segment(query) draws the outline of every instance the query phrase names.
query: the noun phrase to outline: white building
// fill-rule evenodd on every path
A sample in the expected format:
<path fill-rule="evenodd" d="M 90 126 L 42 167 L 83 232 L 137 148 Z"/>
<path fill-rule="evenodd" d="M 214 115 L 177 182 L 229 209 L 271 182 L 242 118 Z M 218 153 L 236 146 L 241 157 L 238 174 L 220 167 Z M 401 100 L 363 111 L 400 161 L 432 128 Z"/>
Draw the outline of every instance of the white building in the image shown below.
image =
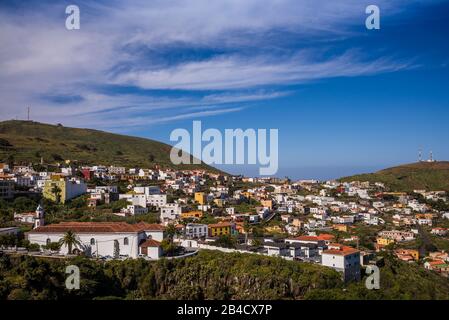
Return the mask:
<path fill-rule="evenodd" d="M 345 282 L 352 281 L 360 281 L 361 276 L 360 265 L 360 251 L 350 247 L 339 245 L 338 246 L 334 245 L 335 246 L 329 246 L 329 249 L 322 252 L 322 265 L 328 267 L 332 268 L 343 274 L 343 278 Z"/>
<path fill-rule="evenodd" d="M 190 239 L 195 238 L 202 238 L 207 236 L 208 232 L 208 227 L 206 224 L 202 224 L 188 223 L 185 228 L 185 236 Z"/>
<path fill-rule="evenodd" d="M 111 166 L 108 168 L 108 172 L 112 174 L 122 174 L 122 175 L 126 173 L 126 168 L 124 167 L 119 167 Z"/>
<path fill-rule="evenodd" d="M 122 208 L 121 211 L 125 216 L 132 216 L 137 215 L 144 214 L 148 213 L 148 208 L 139 206 L 137 205 L 129 205 L 125 208 Z"/>
<path fill-rule="evenodd" d="M 44 210 L 40 204 L 36 209 L 36 211 L 35 212 L 31 212 L 21 213 L 20 214 L 14 213 L 14 220 L 18 222 L 25 223 L 33 224 L 33 227 L 36 228 L 40 226 L 44 225 Z"/>
<path fill-rule="evenodd" d="M 152 206 L 159 207 L 163 206 L 167 204 L 167 195 L 165 194 L 150 194 L 152 195 L 147 195 L 146 198 L 147 204 Z"/>
<path fill-rule="evenodd" d="M 131 202 L 133 205 L 137 205 L 142 207 L 146 207 L 147 203 L 146 195 L 142 194 L 136 194 L 131 197 Z"/>
<path fill-rule="evenodd" d="M 134 187 L 134 192 L 147 195 L 157 195 L 161 193 L 160 187 L 158 186 L 145 186 L 141 187 Z"/>
<path fill-rule="evenodd" d="M 290 255 L 290 251 L 288 245 L 284 243 L 269 242 L 265 242 L 263 246 L 267 251 L 267 255 L 270 256 L 288 256 Z"/>
<path fill-rule="evenodd" d="M 160 217 L 161 221 L 171 220 L 175 220 L 179 218 L 182 212 L 182 208 L 177 204 L 173 203 L 171 203 L 160 207 L 161 212 L 160 213 Z"/>
<path fill-rule="evenodd" d="M 72 253 L 83 252 L 89 256 L 107 257 L 108 256 L 117 258 L 121 256 L 133 258 L 137 258 L 140 254 L 144 254 L 140 247 L 149 239 L 156 241 L 152 245 L 162 241 L 164 236 L 164 227 L 160 225 L 143 223 L 133 224 L 129 224 L 122 222 L 63 222 L 63 223 L 41 226 L 26 234 L 26 238 L 32 243 L 40 245 L 45 245 L 54 242 L 59 242 L 69 230 L 75 234 L 81 244 L 72 248 Z M 156 259 L 160 257 L 155 255 L 155 250 L 147 250 L 148 257 L 152 259 Z M 68 247 L 64 244 L 59 251 L 63 254 L 68 254 Z"/>

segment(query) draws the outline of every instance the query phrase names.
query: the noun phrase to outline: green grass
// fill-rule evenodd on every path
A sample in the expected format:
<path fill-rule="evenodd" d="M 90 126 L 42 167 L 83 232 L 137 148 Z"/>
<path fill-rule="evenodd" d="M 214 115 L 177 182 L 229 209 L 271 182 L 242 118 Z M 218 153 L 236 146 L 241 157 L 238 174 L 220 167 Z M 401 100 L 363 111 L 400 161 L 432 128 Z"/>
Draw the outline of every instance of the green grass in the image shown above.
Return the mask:
<path fill-rule="evenodd" d="M 170 160 L 170 154 L 171 146 L 154 140 L 110 133 L 96 130 L 72 128 L 29 121 L 13 121 L 0 122 L 0 161 L 7 161 L 12 159 L 17 163 L 38 163 L 42 157 L 46 163 L 53 163 L 65 160 L 75 160 L 81 164 L 96 164 L 135 167 L 153 168 L 156 164 L 163 168 L 190 169 L 205 169 L 215 173 L 220 171 L 204 164 L 198 165 L 173 165 Z"/>
<path fill-rule="evenodd" d="M 410 192 L 416 189 L 439 190 L 449 191 L 449 162 L 445 161 L 431 163 L 423 162 L 403 165 L 382 170 L 375 173 L 355 175 L 353 176 L 341 178 L 340 181 L 345 182 L 357 181 L 382 182 L 391 190 L 398 191 Z"/>

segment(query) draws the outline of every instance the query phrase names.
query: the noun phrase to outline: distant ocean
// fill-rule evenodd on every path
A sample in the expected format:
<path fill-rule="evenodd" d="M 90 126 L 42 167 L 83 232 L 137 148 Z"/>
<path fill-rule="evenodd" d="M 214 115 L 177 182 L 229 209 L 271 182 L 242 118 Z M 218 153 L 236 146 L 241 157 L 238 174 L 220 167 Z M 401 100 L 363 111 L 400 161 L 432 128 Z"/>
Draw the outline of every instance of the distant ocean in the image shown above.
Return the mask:
<path fill-rule="evenodd" d="M 389 167 L 389 165 L 379 165 L 377 166 L 339 166 L 307 167 L 288 168 L 284 167 L 280 168 L 275 176 L 281 178 L 288 177 L 293 180 L 309 179 L 324 180 L 330 180 L 357 174 L 370 173 Z M 240 174 L 251 177 L 255 177 L 259 176 L 258 166 L 228 165 L 216 166 L 226 172 L 237 175 Z"/>

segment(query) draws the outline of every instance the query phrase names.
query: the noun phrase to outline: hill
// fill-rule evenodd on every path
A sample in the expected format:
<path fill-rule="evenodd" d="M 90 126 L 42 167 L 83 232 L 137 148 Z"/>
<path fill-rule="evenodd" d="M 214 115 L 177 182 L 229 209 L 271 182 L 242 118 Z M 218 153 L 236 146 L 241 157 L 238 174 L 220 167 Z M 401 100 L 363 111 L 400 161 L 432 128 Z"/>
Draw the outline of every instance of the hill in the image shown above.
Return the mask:
<path fill-rule="evenodd" d="M 390 190 L 399 191 L 412 191 L 416 189 L 437 190 L 444 190 L 449 191 L 449 161 L 441 161 L 439 162 L 421 162 L 403 165 L 382 170 L 375 173 L 356 175 L 339 179 L 339 181 L 345 182 L 356 181 L 383 182 Z"/>
<path fill-rule="evenodd" d="M 45 162 L 52 163 L 67 160 L 75 160 L 82 164 L 96 164 L 132 167 L 136 166 L 150 168 L 156 165 L 165 168 L 190 169 L 204 169 L 214 172 L 220 171 L 205 164 L 197 165 L 173 165 L 170 160 L 170 154 L 171 146 L 160 142 L 148 139 L 110 133 L 96 130 L 65 127 L 61 125 L 52 125 L 29 121 L 13 121 L 0 122 L 0 161 L 14 160 L 15 162 L 32 163 L 40 162 L 41 156 Z"/>

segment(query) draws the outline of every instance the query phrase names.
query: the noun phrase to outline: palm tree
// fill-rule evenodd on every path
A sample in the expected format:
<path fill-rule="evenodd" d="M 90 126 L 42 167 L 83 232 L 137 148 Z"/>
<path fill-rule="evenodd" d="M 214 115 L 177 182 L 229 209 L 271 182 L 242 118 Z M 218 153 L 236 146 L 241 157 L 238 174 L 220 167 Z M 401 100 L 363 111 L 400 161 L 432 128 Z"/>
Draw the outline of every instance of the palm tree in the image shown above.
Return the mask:
<path fill-rule="evenodd" d="M 174 224 L 170 224 L 166 227 L 166 231 L 165 229 L 168 238 L 171 244 L 173 242 L 173 238 L 177 235 L 179 235 L 179 231 Z"/>
<path fill-rule="evenodd" d="M 60 239 L 59 243 L 62 247 L 62 245 L 66 245 L 68 248 L 68 253 L 71 254 L 72 254 L 72 248 L 73 246 L 78 247 L 76 246 L 81 246 L 81 243 L 76 235 L 72 230 L 68 230 L 64 235 L 63 238 Z"/>
<path fill-rule="evenodd" d="M 60 202 L 60 195 L 62 190 L 56 185 L 51 189 L 51 191 L 55 196 L 55 202 L 58 203 Z"/>

